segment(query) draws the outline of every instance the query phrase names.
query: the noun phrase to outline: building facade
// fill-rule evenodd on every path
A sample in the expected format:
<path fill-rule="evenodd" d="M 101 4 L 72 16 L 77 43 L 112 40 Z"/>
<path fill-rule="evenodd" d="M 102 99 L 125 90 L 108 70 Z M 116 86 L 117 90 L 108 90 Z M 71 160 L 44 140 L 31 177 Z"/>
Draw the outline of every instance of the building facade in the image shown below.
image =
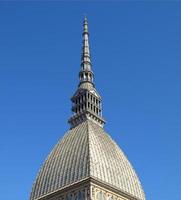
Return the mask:
<path fill-rule="evenodd" d="M 39 172 L 33 185 L 30 200 L 145 200 L 145 195 L 138 177 L 135 171 L 121 149 L 119 147 L 104 130 L 105 121 L 102 115 L 102 100 L 94 85 L 94 74 L 92 70 L 89 46 L 89 36 L 87 19 L 85 17 L 83 25 L 83 40 L 81 62 L 81 68 L 79 74 L 79 84 L 77 90 L 71 99 L 72 103 L 72 110 L 73 114 L 68 121 L 70 125 L 70 129 L 52 150 Z"/>

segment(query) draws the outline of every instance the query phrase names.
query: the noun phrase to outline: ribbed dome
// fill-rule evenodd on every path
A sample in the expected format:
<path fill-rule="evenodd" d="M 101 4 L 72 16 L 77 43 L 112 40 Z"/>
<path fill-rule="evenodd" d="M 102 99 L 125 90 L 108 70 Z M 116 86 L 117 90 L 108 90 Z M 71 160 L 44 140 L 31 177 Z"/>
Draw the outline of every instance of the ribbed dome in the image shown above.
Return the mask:
<path fill-rule="evenodd" d="M 98 125 L 90 120 L 86 120 L 86 121 L 77 126 L 66 133 L 62 140 L 59 141 L 48 157 L 40 171 L 36 180 L 33 187 L 31 195 L 31 200 L 34 200 L 44 195 L 48 194 L 71 184 L 82 180 L 86 178 L 91 177 L 104 183 L 110 185 L 115 188 L 132 196 L 136 197 L 136 199 L 145 200 L 145 196 L 138 178 L 134 170 L 124 154 L 118 146 L 103 129 Z"/>

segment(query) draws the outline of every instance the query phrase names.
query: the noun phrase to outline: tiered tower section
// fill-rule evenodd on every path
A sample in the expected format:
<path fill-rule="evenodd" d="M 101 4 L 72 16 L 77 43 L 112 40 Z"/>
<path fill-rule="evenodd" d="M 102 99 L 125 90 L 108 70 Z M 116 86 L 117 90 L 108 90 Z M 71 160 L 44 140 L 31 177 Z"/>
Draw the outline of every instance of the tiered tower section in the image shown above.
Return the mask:
<path fill-rule="evenodd" d="M 91 65 L 91 61 L 89 45 L 89 40 L 88 23 L 87 18 L 84 19 L 83 28 L 83 32 L 82 36 L 83 38 L 83 42 L 81 60 L 81 69 L 79 73 L 79 84 L 78 88 L 76 92 L 71 99 L 72 103 L 72 109 L 73 115 L 68 121 L 70 124 L 72 129 L 73 128 L 87 119 L 93 120 L 95 122 L 101 126 L 103 126 L 105 122 L 103 118 L 102 117 L 102 101 L 100 96 L 98 92 L 96 91 L 95 86 L 93 82 L 94 76 Z"/>

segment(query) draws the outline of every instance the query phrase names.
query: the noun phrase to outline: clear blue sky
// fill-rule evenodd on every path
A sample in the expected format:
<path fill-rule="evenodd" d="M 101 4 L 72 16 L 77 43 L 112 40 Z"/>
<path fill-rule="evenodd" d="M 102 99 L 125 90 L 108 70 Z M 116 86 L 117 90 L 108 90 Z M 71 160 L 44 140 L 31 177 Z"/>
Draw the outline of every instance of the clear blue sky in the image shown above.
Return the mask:
<path fill-rule="evenodd" d="M 122 148 L 135 168 L 141 180 L 148 200 L 180 200 L 181 155 L 181 3 L 134 2 L 90 3 L 32 2 L 0 2 L 0 137 L 0 189 L 1 199 L 8 200 L 24 200 L 28 199 L 32 184 L 41 165 L 52 148 L 68 129 L 67 120 L 70 116 L 70 98 L 77 86 L 80 60 L 82 24 L 83 14 L 87 14 L 89 22 L 91 53 L 96 86 L 103 98 L 104 116 L 107 122 L 106 129 Z"/>

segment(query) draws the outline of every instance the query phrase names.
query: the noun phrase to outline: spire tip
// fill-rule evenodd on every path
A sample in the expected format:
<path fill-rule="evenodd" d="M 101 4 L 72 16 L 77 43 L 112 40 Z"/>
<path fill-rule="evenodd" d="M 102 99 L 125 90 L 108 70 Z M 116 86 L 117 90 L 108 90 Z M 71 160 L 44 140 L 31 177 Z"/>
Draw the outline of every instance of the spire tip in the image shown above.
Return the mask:
<path fill-rule="evenodd" d="M 83 20 L 85 25 L 86 24 L 88 23 L 87 17 L 87 14 L 85 12 L 84 14 L 84 20 Z"/>

